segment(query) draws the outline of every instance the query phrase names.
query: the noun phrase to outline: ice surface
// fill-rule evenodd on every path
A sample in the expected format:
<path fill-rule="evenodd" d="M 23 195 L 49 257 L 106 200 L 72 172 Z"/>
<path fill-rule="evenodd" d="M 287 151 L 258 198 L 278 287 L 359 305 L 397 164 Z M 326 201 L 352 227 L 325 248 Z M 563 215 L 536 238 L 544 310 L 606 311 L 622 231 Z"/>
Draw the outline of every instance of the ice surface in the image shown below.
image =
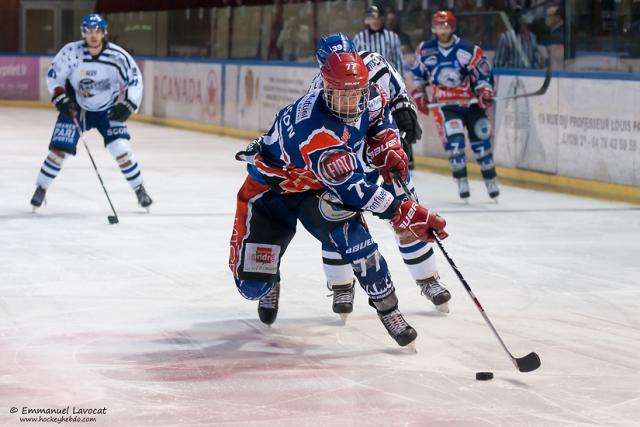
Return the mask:
<path fill-rule="evenodd" d="M 284 260 L 280 314 L 271 329 L 258 322 L 255 302 L 245 301 L 236 290 L 226 263 L 237 190 L 245 176 L 243 166 L 232 157 L 247 141 L 130 122 L 135 151 L 154 202 L 150 215 L 136 206 L 135 198 L 94 130 L 86 136 L 121 219 L 118 225 L 107 224 L 108 206 L 83 147 L 68 161 L 48 194 L 48 204 L 36 214 L 30 213 L 29 202 L 55 119 L 54 111 L 0 108 L 2 163 L 0 167 L 0 425 L 22 425 L 10 407 L 107 407 L 108 413 L 89 425 L 132 426 L 150 425 L 319 426 L 491 426 L 640 425 L 640 211 L 634 206 L 503 186 L 499 205 L 491 203 L 480 182 L 473 181 L 470 205 L 457 201 L 455 183 L 446 177 L 419 171 L 415 174 L 421 201 L 447 218 L 450 237 L 444 243 L 516 357 L 535 350 L 543 360 L 541 369 L 527 374 L 516 372 L 442 256 L 438 254 L 440 273 L 453 295 L 448 316 L 437 313 L 413 284 L 385 224 L 371 217 L 369 223 L 393 272 L 402 311 L 418 332 L 417 355 L 398 348 L 387 334 L 359 289 L 354 310 L 345 327 L 332 312 L 322 273 L 319 246 L 301 227 Z M 495 379 L 485 382 L 475 381 L 475 371 L 494 371 Z"/>

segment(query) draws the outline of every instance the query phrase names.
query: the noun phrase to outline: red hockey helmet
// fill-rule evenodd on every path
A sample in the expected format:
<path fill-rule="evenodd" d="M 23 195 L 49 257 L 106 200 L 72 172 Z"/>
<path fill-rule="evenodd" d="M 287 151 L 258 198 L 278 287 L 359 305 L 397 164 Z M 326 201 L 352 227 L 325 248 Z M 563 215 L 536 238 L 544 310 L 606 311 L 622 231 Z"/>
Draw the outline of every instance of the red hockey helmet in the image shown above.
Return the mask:
<path fill-rule="evenodd" d="M 360 56 L 356 53 L 340 53 L 336 52 L 329 55 L 320 70 L 325 92 L 325 102 L 330 110 L 345 123 L 353 122 L 359 119 L 366 109 L 369 96 L 368 70 Z"/>
<path fill-rule="evenodd" d="M 456 18 L 451 11 L 438 11 L 433 14 L 432 19 L 431 26 L 432 24 L 432 30 L 439 26 L 446 26 L 450 27 L 454 32 L 456 28 Z"/>

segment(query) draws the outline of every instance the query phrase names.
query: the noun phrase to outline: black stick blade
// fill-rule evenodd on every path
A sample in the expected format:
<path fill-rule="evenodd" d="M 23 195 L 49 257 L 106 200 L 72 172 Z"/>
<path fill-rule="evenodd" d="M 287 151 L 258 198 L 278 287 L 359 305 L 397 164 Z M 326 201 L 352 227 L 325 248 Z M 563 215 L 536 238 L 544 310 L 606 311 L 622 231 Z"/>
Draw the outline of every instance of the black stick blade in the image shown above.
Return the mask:
<path fill-rule="evenodd" d="M 530 372 L 537 369 L 541 366 L 541 362 L 539 356 L 535 352 L 531 352 L 531 353 L 521 358 L 515 358 L 517 366 L 520 372 Z"/>
<path fill-rule="evenodd" d="M 108 216 L 108 222 L 111 224 L 118 224 L 119 222 L 118 218 L 115 216 Z"/>

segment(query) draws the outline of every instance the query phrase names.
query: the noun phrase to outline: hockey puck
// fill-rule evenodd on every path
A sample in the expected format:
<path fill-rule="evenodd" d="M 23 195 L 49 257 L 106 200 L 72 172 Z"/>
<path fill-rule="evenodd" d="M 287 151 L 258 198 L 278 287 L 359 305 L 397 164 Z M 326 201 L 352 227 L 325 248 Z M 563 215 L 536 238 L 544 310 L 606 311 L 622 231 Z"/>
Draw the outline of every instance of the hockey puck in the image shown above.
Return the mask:
<path fill-rule="evenodd" d="M 493 373 L 491 372 L 477 372 L 476 375 L 476 380 L 485 381 L 493 379 Z"/>
<path fill-rule="evenodd" d="M 108 216 L 108 222 L 111 224 L 116 224 L 120 222 L 116 216 Z"/>

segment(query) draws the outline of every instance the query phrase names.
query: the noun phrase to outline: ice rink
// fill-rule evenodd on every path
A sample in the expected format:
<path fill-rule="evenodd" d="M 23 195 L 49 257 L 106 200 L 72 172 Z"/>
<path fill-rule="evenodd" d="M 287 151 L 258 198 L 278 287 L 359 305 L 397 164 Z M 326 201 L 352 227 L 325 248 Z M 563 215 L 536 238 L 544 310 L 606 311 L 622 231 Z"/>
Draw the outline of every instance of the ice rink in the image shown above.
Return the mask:
<path fill-rule="evenodd" d="M 323 277 L 319 246 L 301 226 L 284 259 L 280 313 L 272 329 L 258 321 L 255 302 L 244 300 L 235 288 L 227 262 L 236 193 L 245 176 L 243 165 L 232 157 L 247 141 L 131 122 L 130 130 L 147 189 L 155 202 L 149 215 L 136 206 L 136 199 L 94 130 L 86 137 L 121 219 L 118 225 L 107 224 L 108 205 L 81 143 L 48 193 L 48 205 L 32 215 L 29 203 L 37 173 L 46 153 L 56 114 L 51 110 L 0 108 L 0 137 L 3 145 L 0 178 L 0 426 L 19 426 L 22 408 L 108 408 L 92 425 L 107 426 L 555 426 L 640 426 L 640 210 L 635 206 L 503 186 L 499 205 L 491 203 L 481 182 L 473 181 L 471 203 L 465 206 L 457 199 L 455 183 L 448 177 L 416 171 L 416 184 L 423 203 L 447 218 L 450 237 L 444 243 L 513 353 L 521 357 L 533 350 L 541 356 L 541 369 L 525 374 L 515 370 L 437 248 L 440 273 L 452 293 L 451 315 L 438 314 L 420 293 L 401 260 L 389 228 L 371 216 L 369 223 L 390 266 L 404 315 L 419 333 L 416 355 L 398 347 L 387 334 L 360 288 L 356 295 L 355 310 L 344 327 L 332 312 Z M 475 371 L 494 371 L 495 379 L 485 382 L 475 381 Z"/>

